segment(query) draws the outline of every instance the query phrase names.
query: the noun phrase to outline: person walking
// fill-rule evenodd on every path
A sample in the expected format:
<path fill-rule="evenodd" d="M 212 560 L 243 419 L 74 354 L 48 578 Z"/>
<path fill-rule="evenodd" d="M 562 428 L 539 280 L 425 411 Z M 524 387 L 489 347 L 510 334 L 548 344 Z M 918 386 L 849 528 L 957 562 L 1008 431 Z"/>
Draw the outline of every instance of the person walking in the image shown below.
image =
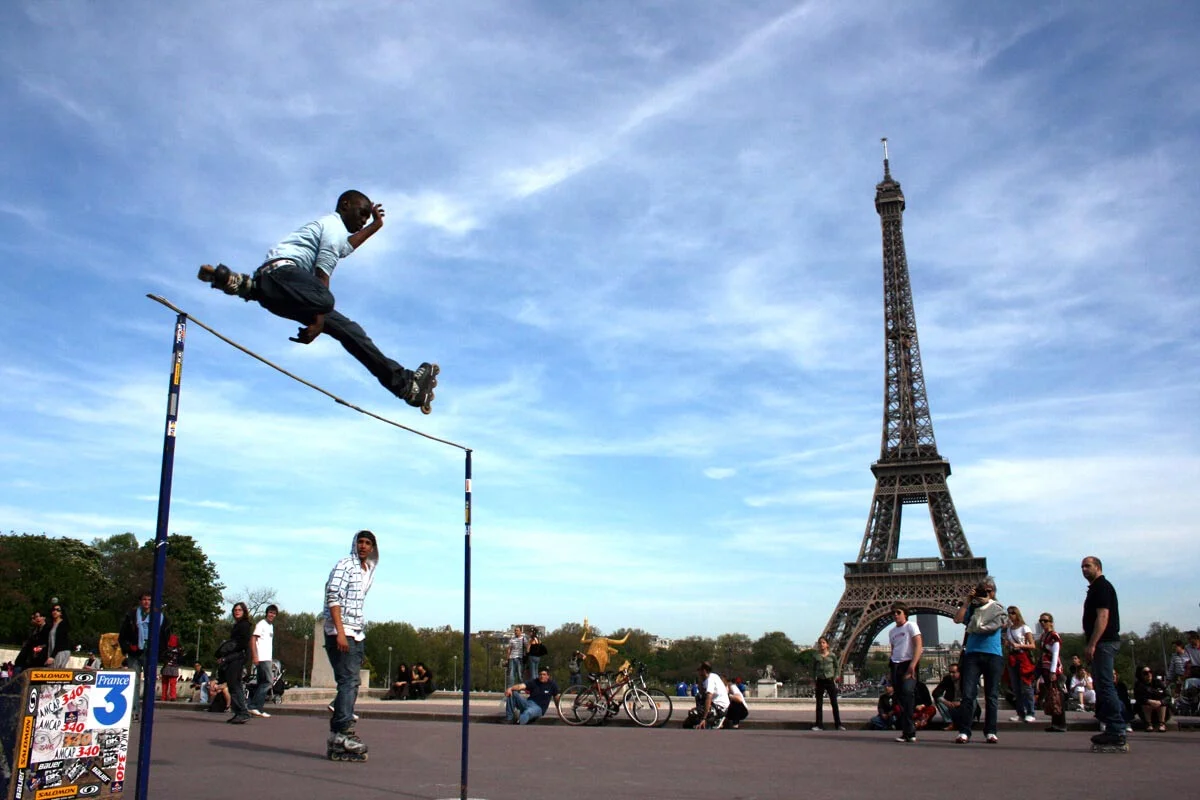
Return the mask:
<path fill-rule="evenodd" d="M 272 604 L 267 607 L 264 618 L 258 622 L 251 637 L 250 643 L 251 663 L 255 664 L 256 674 L 256 683 L 254 695 L 249 704 L 248 714 L 261 718 L 268 718 L 272 716 L 264 710 L 266 698 L 270 691 L 272 683 L 272 670 L 274 629 L 273 624 L 278 614 L 278 607 Z"/>
<path fill-rule="evenodd" d="M 891 682 L 896 688 L 896 694 L 900 710 L 896 721 L 901 733 L 896 742 L 915 743 L 917 739 L 913 716 L 918 668 L 923 649 L 921 634 L 915 620 L 908 619 L 908 609 L 905 603 L 898 601 L 891 605 L 895 625 L 889 633 L 891 652 L 890 660 Z"/>
<path fill-rule="evenodd" d="M 243 675 L 250 647 L 251 627 L 247 605 L 239 601 L 233 607 L 231 612 L 233 619 L 229 640 L 233 642 L 233 651 L 221 658 L 222 681 L 228 689 L 230 708 L 234 714 L 226 721 L 233 724 L 243 724 L 250 719 L 243 680 Z"/>
<path fill-rule="evenodd" d="M 1044 611 L 1039 617 L 1038 622 L 1041 632 L 1039 644 L 1040 648 L 1039 671 L 1041 686 L 1043 711 L 1049 716 L 1051 721 L 1045 731 L 1055 733 L 1063 733 L 1067 731 L 1063 696 L 1065 690 L 1061 654 L 1061 638 L 1055 629 L 1053 614 Z"/>
<path fill-rule="evenodd" d="M 813 664 L 813 674 L 815 685 L 816 707 L 816 722 L 811 730 L 817 731 L 824 730 L 823 721 L 823 705 L 824 695 L 828 692 L 835 728 L 840 731 L 845 729 L 841 722 L 838 701 L 838 692 L 836 677 L 839 664 L 838 657 L 831 651 L 829 643 L 825 637 L 820 637 L 817 644 L 817 654 Z"/>
<path fill-rule="evenodd" d="M 379 549 L 375 534 L 368 530 L 360 530 L 353 536 L 350 554 L 336 562 L 325 585 L 324 622 L 325 647 L 335 678 L 337 690 L 330 719 L 326 756 L 332 760 L 366 760 L 369 747 L 356 735 L 354 710 L 360 683 L 359 675 L 364 655 L 365 598 L 374 580 L 379 560 Z"/>
<path fill-rule="evenodd" d="M 1114 661 L 1120 647 L 1120 623 L 1117 593 L 1103 573 L 1100 558 L 1088 555 L 1081 563 L 1081 571 L 1089 585 L 1084 604 L 1082 624 L 1086 642 L 1084 656 L 1090 662 L 1096 696 L 1096 716 L 1102 727 L 1101 733 L 1092 737 L 1093 744 L 1125 746 L 1127 728 L 1114 680 Z"/>
<path fill-rule="evenodd" d="M 1004 662 L 1001 637 L 1008 620 L 1005 608 L 995 601 L 995 582 L 990 577 L 977 585 L 973 593 L 963 600 L 954 622 L 966 625 L 964 652 L 960 664 L 962 679 L 962 699 L 959 709 L 957 744 L 967 744 L 970 740 L 981 674 L 985 685 L 985 714 L 984 723 L 985 741 L 990 744 L 998 742 L 999 687 L 1004 668 Z"/>

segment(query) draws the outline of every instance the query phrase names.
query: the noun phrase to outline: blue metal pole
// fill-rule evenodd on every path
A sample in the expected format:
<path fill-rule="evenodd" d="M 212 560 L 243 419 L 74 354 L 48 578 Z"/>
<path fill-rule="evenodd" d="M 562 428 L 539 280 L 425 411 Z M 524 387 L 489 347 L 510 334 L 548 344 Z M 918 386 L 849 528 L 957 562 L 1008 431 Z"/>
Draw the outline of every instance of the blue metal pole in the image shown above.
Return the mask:
<path fill-rule="evenodd" d="M 170 502 L 183 356 L 187 317 L 181 312 L 176 321 L 169 386 L 161 472 L 153 574 L 152 607 L 143 681 L 144 699 L 139 739 L 137 773 L 136 800 L 147 800 L 155 702 L 155 677 L 157 673 L 160 632 L 162 620 L 162 602 L 166 557 Z"/>
<path fill-rule="evenodd" d="M 463 679 L 460 794 L 461 800 L 467 800 L 468 787 L 469 739 L 469 718 L 471 683 L 471 525 L 472 503 L 472 451 L 468 449 L 465 456 L 465 527 L 464 550 L 464 610 Z"/>

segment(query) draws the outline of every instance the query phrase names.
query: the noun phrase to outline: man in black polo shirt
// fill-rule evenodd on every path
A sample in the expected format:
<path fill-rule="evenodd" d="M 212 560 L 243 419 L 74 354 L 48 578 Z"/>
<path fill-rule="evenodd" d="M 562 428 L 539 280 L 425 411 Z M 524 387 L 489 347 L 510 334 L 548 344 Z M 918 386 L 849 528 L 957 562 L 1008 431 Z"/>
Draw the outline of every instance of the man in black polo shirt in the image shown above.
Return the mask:
<path fill-rule="evenodd" d="M 1083 559 L 1081 566 L 1082 574 L 1089 583 L 1083 614 L 1083 631 L 1086 641 L 1084 657 L 1091 662 L 1096 699 L 1096 715 L 1102 726 L 1102 732 L 1091 738 L 1094 744 L 1125 745 L 1126 726 L 1114 680 L 1114 660 L 1120 646 L 1119 630 L 1120 626 L 1117 594 L 1109 581 L 1103 576 L 1101 563 L 1098 558 L 1090 556 Z"/>
<path fill-rule="evenodd" d="M 550 702 L 560 694 L 559 689 L 546 668 L 541 668 L 536 679 L 529 683 L 518 683 L 506 689 L 506 712 L 508 717 L 518 724 L 525 725 L 546 714 Z M 529 698 L 525 697 L 522 691 L 528 692 Z"/>

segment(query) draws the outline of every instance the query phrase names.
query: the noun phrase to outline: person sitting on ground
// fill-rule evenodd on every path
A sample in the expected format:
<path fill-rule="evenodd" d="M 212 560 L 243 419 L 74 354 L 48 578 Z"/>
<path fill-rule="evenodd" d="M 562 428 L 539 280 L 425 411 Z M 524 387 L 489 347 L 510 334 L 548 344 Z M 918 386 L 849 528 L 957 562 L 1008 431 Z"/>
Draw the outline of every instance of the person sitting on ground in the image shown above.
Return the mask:
<path fill-rule="evenodd" d="M 683 726 L 697 729 L 718 728 L 722 726 L 730 704 L 729 695 L 725 683 L 720 676 L 713 672 L 710 662 L 704 661 L 696 668 L 699 680 L 696 707 L 689 715 Z"/>
<path fill-rule="evenodd" d="M 194 671 L 191 682 L 193 690 L 193 696 L 196 702 L 202 703 L 209 703 L 209 688 L 210 678 L 201 664 L 197 662 L 194 666 Z"/>
<path fill-rule="evenodd" d="M 228 686 L 219 676 L 209 681 L 208 686 L 210 699 L 208 711 L 213 713 L 226 712 L 230 707 L 230 696 Z"/>
<path fill-rule="evenodd" d="M 1144 666 L 1138 669 L 1138 676 L 1134 686 L 1134 700 L 1136 712 L 1147 731 L 1165 732 L 1167 728 L 1166 723 L 1170 717 L 1170 707 L 1165 683 L 1153 674 L 1150 667 Z"/>
<path fill-rule="evenodd" d="M 1081 667 L 1070 681 L 1069 692 L 1076 701 L 1085 711 L 1091 711 L 1094 707 L 1096 696 L 1092 679 L 1086 668 Z"/>
<path fill-rule="evenodd" d="M 1188 644 L 1184 649 L 1187 666 L 1187 674 L 1184 684 L 1184 690 L 1200 688 L 1200 632 L 1194 631 L 1187 632 Z"/>
<path fill-rule="evenodd" d="M 388 695 L 383 698 L 386 700 L 404 700 L 409 699 L 412 679 L 412 675 L 407 663 L 401 662 L 398 668 L 395 679 L 391 685 Z"/>
<path fill-rule="evenodd" d="M 1124 681 L 1120 679 L 1118 671 L 1114 669 L 1113 674 L 1113 681 L 1117 694 L 1122 715 L 1127 731 L 1130 729 L 1132 722 L 1136 715 L 1128 686 Z"/>
<path fill-rule="evenodd" d="M 870 721 L 870 728 L 877 730 L 890 730 L 895 728 L 896 722 L 894 687 L 890 682 L 885 684 L 884 691 L 879 697 L 877 705 L 877 714 Z"/>
<path fill-rule="evenodd" d="M 928 686 L 922 680 L 916 680 L 914 688 L 914 707 L 912 719 L 915 729 L 924 729 L 938 712 L 937 707 L 933 700 Z"/>
<path fill-rule="evenodd" d="M 413 666 L 411 672 L 412 676 L 411 683 L 412 687 L 410 693 L 410 698 L 421 700 L 425 699 L 435 691 L 435 685 L 432 672 L 428 668 L 423 662 L 419 662 Z"/>
<path fill-rule="evenodd" d="M 1183 680 L 1187 677 L 1188 669 L 1188 663 L 1185 645 L 1182 640 L 1174 640 L 1173 645 L 1173 653 L 1170 659 L 1165 676 L 1165 683 L 1178 692 L 1182 687 Z"/>
<path fill-rule="evenodd" d="M 745 720 L 749 713 L 745 695 L 735 678 L 727 683 L 726 687 L 730 700 L 723 727 L 725 729 L 739 729 L 741 721 Z"/>
<path fill-rule="evenodd" d="M 522 682 L 509 687 L 505 690 L 506 704 L 506 718 L 510 719 L 514 724 L 527 725 L 541 717 L 547 712 L 549 703 L 557 698 L 560 693 L 557 684 L 553 681 L 547 668 L 541 667 L 537 679 L 528 683 Z"/>
<path fill-rule="evenodd" d="M 932 698 L 944 724 L 944 730 L 954 730 L 957 726 L 955 721 L 957 713 L 961 703 L 959 699 L 961 695 L 959 684 L 960 680 L 959 664 L 954 663 L 949 665 L 949 670 L 932 692 Z"/>

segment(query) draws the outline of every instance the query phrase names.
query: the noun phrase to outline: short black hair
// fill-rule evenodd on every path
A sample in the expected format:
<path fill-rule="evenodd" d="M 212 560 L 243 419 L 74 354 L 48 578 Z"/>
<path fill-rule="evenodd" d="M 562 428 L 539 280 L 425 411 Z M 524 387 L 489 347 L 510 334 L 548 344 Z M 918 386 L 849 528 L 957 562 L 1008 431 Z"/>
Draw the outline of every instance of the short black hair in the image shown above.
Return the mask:
<path fill-rule="evenodd" d="M 335 207 L 335 211 L 340 211 L 344 204 L 359 205 L 363 205 L 370 206 L 370 200 L 362 191 L 352 189 L 344 192 L 339 196 Z"/>
<path fill-rule="evenodd" d="M 902 601 L 896 601 L 892 604 L 891 609 L 893 612 L 900 611 L 904 612 L 907 616 L 908 612 L 908 608 L 907 604 Z"/>
<path fill-rule="evenodd" d="M 278 613 L 279 610 L 276 604 L 269 604 L 263 613 L 267 614 L 273 612 Z"/>
<path fill-rule="evenodd" d="M 710 673 L 712 672 L 712 664 L 708 661 L 702 661 L 696 670 L 705 672 Z"/>

